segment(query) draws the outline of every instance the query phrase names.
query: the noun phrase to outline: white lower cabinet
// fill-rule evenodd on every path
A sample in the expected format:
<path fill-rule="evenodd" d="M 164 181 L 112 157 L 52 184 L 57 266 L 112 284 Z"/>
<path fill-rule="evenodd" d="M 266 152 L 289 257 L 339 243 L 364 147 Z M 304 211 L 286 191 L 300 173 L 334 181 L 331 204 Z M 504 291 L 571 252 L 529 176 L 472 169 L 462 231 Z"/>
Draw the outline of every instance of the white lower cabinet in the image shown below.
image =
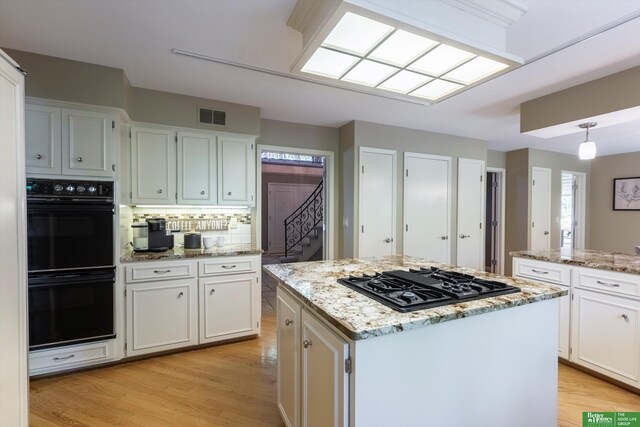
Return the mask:
<path fill-rule="evenodd" d="M 181 279 L 128 285 L 127 294 L 127 356 L 139 355 L 197 344 L 198 336 L 197 331 L 198 323 L 197 296 L 196 289 L 197 283 L 195 279 Z"/>
<path fill-rule="evenodd" d="M 573 344 L 572 361 L 589 368 L 636 387 L 640 387 L 640 301 L 625 298 L 581 289 L 574 290 L 572 329 Z"/>
<path fill-rule="evenodd" d="M 103 341 L 49 349 L 34 351 L 29 352 L 29 375 L 39 375 L 48 373 L 81 368 L 87 366 L 103 363 L 111 362 L 116 360 L 115 351 L 116 340 Z"/>
<path fill-rule="evenodd" d="M 255 308 L 260 303 L 259 297 L 260 293 L 258 276 L 254 274 L 234 274 L 226 276 L 200 279 L 199 284 L 200 292 L 199 296 L 200 318 L 200 343 L 205 343 L 234 338 L 258 333 L 259 319 L 256 315 L 260 311 Z"/>
<path fill-rule="evenodd" d="M 312 314 L 305 310 L 291 297 L 278 288 L 278 324 L 277 328 L 278 338 L 278 405 L 285 424 L 289 427 L 306 427 L 319 426 L 334 427 L 347 426 L 349 418 L 349 374 L 346 369 L 349 358 L 349 344 Z"/>

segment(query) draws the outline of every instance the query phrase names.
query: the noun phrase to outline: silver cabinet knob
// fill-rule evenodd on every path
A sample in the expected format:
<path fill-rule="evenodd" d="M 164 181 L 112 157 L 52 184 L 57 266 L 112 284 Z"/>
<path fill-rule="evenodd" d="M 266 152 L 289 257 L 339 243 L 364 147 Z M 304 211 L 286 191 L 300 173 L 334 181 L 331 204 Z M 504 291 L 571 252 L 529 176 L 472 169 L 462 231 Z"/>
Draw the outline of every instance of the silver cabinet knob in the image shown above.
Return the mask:
<path fill-rule="evenodd" d="M 469 235 L 461 234 L 458 236 L 462 239 L 468 238 L 472 236 Z"/>
<path fill-rule="evenodd" d="M 543 235 L 544 234 L 545 235 L 549 235 L 549 231 L 544 231 Z"/>
<path fill-rule="evenodd" d="M 621 315 L 621 316 L 624 320 L 628 320 L 629 319 L 628 315 L 624 314 Z"/>
<path fill-rule="evenodd" d="M 312 342 L 309 340 L 304 340 L 303 342 L 303 346 L 304 348 L 308 348 L 312 346 Z"/>
<path fill-rule="evenodd" d="M 228 192 L 227 194 L 229 197 L 232 193 L 233 192 Z"/>
<path fill-rule="evenodd" d="M 441 238 L 441 240 L 446 240 L 448 239 L 448 235 L 442 235 Z"/>
<path fill-rule="evenodd" d="M 83 158 L 81 157 L 77 157 L 76 161 L 78 162 L 82 162 L 83 160 Z"/>
<path fill-rule="evenodd" d="M 384 239 L 385 244 L 386 243 L 390 243 L 393 242 L 393 238 L 388 238 Z"/>
<path fill-rule="evenodd" d="M 37 154 L 36 153 L 35 158 L 39 160 L 42 159 L 43 156 L 41 154 Z"/>
<path fill-rule="evenodd" d="M 201 195 L 204 195 L 205 193 L 204 189 L 203 191 L 200 192 Z"/>
<path fill-rule="evenodd" d="M 285 325 L 288 326 L 292 325 L 294 322 L 294 321 L 290 319 L 286 319 L 285 321 Z"/>
<path fill-rule="evenodd" d="M 215 293 L 215 289 L 211 289 L 210 291 L 210 295 L 213 295 Z"/>
<path fill-rule="evenodd" d="M 178 294 L 178 298 L 181 298 L 184 294 L 185 293 L 181 292 Z"/>
<path fill-rule="evenodd" d="M 161 194 L 163 192 L 162 189 L 158 189 L 157 192 L 159 194 Z"/>

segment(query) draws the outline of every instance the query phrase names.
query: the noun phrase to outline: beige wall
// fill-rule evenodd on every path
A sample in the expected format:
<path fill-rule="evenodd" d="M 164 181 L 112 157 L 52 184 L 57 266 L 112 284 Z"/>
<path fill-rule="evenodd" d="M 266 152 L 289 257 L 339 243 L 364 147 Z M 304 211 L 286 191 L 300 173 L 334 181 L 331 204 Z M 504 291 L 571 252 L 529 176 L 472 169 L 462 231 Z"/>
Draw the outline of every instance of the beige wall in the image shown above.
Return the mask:
<path fill-rule="evenodd" d="M 258 144 L 266 145 L 292 147 L 317 150 L 329 151 L 337 153 L 338 147 L 338 129 L 329 127 L 310 125 L 263 119 L 261 121 L 261 134 L 257 141 Z"/>
<path fill-rule="evenodd" d="M 32 97 L 125 109 L 126 104 L 125 99 L 125 85 L 126 77 L 123 70 L 115 68 L 75 61 L 27 52 L 2 48 L 25 69 L 28 74 L 25 80 L 25 96 Z"/>
<path fill-rule="evenodd" d="M 339 244 L 338 258 L 352 258 L 354 255 L 354 229 L 355 205 L 354 201 L 355 197 L 355 190 L 354 186 L 355 180 L 355 122 L 351 121 L 339 129 L 339 187 L 341 192 L 338 217 L 340 221 L 339 228 Z"/>
<path fill-rule="evenodd" d="M 133 121 L 196 129 L 212 130 L 249 135 L 260 135 L 260 111 L 259 107 L 254 107 L 202 98 L 133 87 L 131 89 L 129 116 Z M 202 124 L 198 123 L 198 106 L 226 112 L 226 126 Z"/>
<path fill-rule="evenodd" d="M 589 240 L 588 248 L 592 249 L 633 254 L 635 246 L 640 245 L 640 211 L 616 211 L 612 210 L 613 200 L 613 178 L 640 177 L 640 152 L 635 152 L 615 155 L 598 157 L 591 161 L 591 202 L 589 208 L 590 221 L 588 230 Z"/>
<path fill-rule="evenodd" d="M 487 150 L 487 162 L 486 166 L 494 168 L 502 168 L 502 169 L 506 168 L 506 152 L 491 150 Z"/>

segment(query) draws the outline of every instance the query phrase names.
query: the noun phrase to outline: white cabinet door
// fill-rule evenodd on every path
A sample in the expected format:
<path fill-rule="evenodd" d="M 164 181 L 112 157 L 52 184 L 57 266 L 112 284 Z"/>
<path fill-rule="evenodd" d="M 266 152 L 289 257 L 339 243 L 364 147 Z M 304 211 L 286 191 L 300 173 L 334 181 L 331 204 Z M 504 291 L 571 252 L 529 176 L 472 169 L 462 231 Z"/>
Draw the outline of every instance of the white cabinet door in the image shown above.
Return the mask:
<path fill-rule="evenodd" d="M 60 108 L 40 105 L 25 104 L 25 141 L 26 169 L 27 173 L 61 174 L 61 112 Z"/>
<path fill-rule="evenodd" d="M 217 205 L 217 158 L 216 137 L 212 135 L 178 132 L 178 158 L 177 169 L 178 191 L 178 203 L 187 204 L 196 204 Z"/>
<path fill-rule="evenodd" d="M 451 157 L 434 156 L 412 153 L 405 153 L 404 162 L 405 166 L 404 183 L 404 221 L 405 221 L 403 254 L 443 263 L 450 263 L 450 247 L 449 243 L 451 202 L 450 197 Z"/>
<path fill-rule="evenodd" d="M 345 371 L 345 360 L 348 356 L 348 344 L 341 338 L 307 312 L 302 311 L 302 338 L 303 342 L 302 357 L 302 426 L 342 427 L 348 425 L 348 395 L 348 375 Z"/>
<path fill-rule="evenodd" d="M 359 244 L 357 257 L 394 255 L 396 251 L 395 237 L 396 229 L 396 151 L 361 147 L 359 161 Z"/>
<path fill-rule="evenodd" d="M 246 205 L 253 206 L 255 202 L 255 158 L 254 143 L 253 139 L 227 136 L 222 136 L 218 138 L 218 205 Z"/>
<path fill-rule="evenodd" d="M 572 327 L 572 350 L 571 361 L 637 387 L 640 386 L 640 301 L 578 289 L 574 293 Z"/>
<path fill-rule="evenodd" d="M 286 427 L 298 427 L 300 423 L 300 318 L 301 309 L 299 305 L 285 293 L 278 289 L 277 298 L 277 395 L 278 407 Z"/>
<path fill-rule="evenodd" d="M 198 344 L 198 313 L 196 287 L 196 279 L 183 279 L 170 281 L 132 284 L 127 285 L 127 357 Z"/>
<path fill-rule="evenodd" d="M 457 265 L 482 270 L 484 265 L 484 245 L 485 187 L 483 181 L 485 173 L 485 162 L 480 160 L 460 158 L 458 164 L 458 178 L 457 235 Z"/>
<path fill-rule="evenodd" d="M 258 333 L 260 294 L 258 275 L 254 274 L 235 274 L 225 276 L 208 278 L 199 280 L 200 294 L 200 343 L 204 343 L 239 337 Z"/>
<path fill-rule="evenodd" d="M 113 160 L 114 154 L 115 116 L 89 111 L 62 109 L 62 173 L 66 175 L 101 176 L 113 176 L 115 167 Z"/>
<path fill-rule="evenodd" d="M 532 168 L 531 215 L 531 227 L 530 250 L 534 251 L 539 250 L 550 250 L 550 215 L 551 211 L 550 207 L 551 199 L 551 169 L 534 167 Z"/>
<path fill-rule="evenodd" d="M 567 295 L 559 298 L 559 315 L 558 356 L 568 360 L 570 356 L 570 333 L 571 301 L 570 295 Z"/>
<path fill-rule="evenodd" d="M 176 204 L 176 151 L 173 131 L 161 129 L 131 127 L 131 146 L 132 178 L 131 182 L 132 190 L 132 203 L 171 204 Z"/>

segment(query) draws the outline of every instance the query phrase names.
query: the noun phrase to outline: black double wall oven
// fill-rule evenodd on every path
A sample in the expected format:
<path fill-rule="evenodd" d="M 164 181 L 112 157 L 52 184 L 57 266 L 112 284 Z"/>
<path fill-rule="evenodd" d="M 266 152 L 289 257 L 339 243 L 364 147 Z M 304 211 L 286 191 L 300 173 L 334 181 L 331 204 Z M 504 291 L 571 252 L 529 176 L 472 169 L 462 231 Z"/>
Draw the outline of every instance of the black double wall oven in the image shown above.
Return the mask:
<path fill-rule="evenodd" d="M 114 262 L 114 192 L 113 181 L 87 181 L 27 179 L 28 290 L 29 310 L 29 349 L 34 350 L 115 338 L 114 321 L 115 267 Z"/>

